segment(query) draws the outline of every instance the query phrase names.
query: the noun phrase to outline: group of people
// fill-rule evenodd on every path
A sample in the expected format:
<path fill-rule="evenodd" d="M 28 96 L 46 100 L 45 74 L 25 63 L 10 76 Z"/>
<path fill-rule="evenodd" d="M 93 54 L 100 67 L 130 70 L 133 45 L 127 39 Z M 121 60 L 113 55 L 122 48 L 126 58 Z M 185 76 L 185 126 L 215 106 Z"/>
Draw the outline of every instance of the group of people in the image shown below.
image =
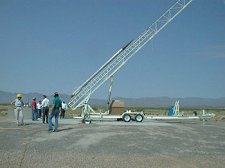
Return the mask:
<path fill-rule="evenodd" d="M 32 121 L 35 121 L 42 117 L 43 124 L 44 122 L 45 124 L 45 120 L 46 118 L 46 123 L 48 123 L 48 119 L 49 107 L 49 99 L 45 96 L 47 95 L 43 95 L 44 99 L 43 100 L 38 102 L 39 103 L 36 103 L 36 99 L 35 96 L 32 100 L 31 105 L 32 117 Z M 42 113 L 43 110 L 43 115 Z"/>
<path fill-rule="evenodd" d="M 67 104 L 59 98 L 59 95 L 56 91 L 54 94 L 53 104 L 50 110 L 50 102 L 46 95 L 43 95 L 43 100 L 41 101 L 36 102 L 36 98 L 34 97 L 32 100 L 31 105 L 32 115 L 32 119 L 33 121 L 37 120 L 42 117 L 42 122 L 45 123 L 49 124 L 49 131 L 53 131 L 54 132 L 58 130 L 58 119 L 60 116 L 60 119 L 65 117 L 65 113 L 67 109 Z M 14 109 L 16 119 L 18 126 L 20 125 L 24 125 L 24 118 L 22 108 L 24 105 L 23 101 L 22 100 L 22 95 L 17 93 L 16 98 L 11 104 L 14 104 L 15 106 L 15 111 Z M 53 130 L 52 118 L 55 117 L 55 123 L 54 128 Z"/>

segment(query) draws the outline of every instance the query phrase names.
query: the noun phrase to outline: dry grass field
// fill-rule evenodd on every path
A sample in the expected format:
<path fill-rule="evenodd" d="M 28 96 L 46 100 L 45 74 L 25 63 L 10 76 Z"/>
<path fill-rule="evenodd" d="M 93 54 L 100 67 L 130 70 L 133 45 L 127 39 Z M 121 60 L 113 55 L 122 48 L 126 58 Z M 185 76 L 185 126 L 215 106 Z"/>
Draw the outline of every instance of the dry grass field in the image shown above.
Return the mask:
<path fill-rule="evenodd" d="M 0 104 L 0 117 L 5 116 L 7 115 L 8 111 L 8 109 L 10 105 L 4 104 Z"/>

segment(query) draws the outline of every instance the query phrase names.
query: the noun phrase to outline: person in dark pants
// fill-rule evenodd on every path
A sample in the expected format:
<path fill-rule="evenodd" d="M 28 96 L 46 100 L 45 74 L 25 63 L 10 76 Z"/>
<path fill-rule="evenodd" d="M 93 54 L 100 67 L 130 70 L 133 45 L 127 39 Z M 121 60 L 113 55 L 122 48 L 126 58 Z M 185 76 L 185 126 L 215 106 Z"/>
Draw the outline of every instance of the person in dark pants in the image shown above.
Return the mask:
<path fill-rule="evenodd" d="M 63 102 L 62 100 L 62 106 L 60 115 L 60 119 L 64 118 L 65 117 L 65 113 L 67 109 L 67 105 L 64 100 Z"/>
<path fill-rule="evenodd" d="M 46 120 L 46 123 L 48 123 L 48 119 L 49 109 L 49 100 L 46 95 L 43 95 L 44 99 L 42 101 L 42 105 L 41 105 L 43 109 L 43 113 L 42 118 L 44 124 Z"/>
<path fill-rule="evenodd" d="M 57 132 L 58 128 L 58 121 L 59 113 L 61 109 L 62 105 L 62 101 L 60 100 L 59 95 L 57 92 L 55 92 L 54 97 L 52 109 L 50 110 L 49 117 L 49 130 L 50 132 L 54 131 L 52 132 Z M 55 121 L 54 128 L 53 130 L 52 118 L 55 117 Z"/>

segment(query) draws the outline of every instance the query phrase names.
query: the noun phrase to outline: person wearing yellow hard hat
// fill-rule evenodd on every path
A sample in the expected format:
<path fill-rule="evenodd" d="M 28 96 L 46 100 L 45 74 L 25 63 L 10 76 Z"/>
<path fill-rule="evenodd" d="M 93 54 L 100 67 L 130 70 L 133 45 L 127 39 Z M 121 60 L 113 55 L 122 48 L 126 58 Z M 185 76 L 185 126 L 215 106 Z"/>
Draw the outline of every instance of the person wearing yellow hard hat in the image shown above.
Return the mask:
<path fill-rule="evenodd" d="M 24 106 L 24 104 L 22 100 L 22 94 L 16 94 L 16 99 L 12 102 L 10 103 L 13 104 L 15 105 L 15 107 L 14 111 L 16 120 L 18 126 L 20 125 L 24 125 L 24 119 L 22 107 Z"/>
<path fill-rule="evenodd" d="M 16 97 L 18 98 L 22 98 L 22 94 L 17 94 Z"/>

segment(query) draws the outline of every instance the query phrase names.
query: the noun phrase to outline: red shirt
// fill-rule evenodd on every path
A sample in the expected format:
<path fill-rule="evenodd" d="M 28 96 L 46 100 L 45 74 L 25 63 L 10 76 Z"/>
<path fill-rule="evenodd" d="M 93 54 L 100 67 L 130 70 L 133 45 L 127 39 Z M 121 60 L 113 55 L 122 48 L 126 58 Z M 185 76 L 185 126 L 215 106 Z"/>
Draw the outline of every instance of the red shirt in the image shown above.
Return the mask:
<path fill-rule="evenodd" d="M 34 100 L 32 100 L 31 105 L 32 110 L 36 110 L 37 104 L 36 106 L 36 101 Z"/>

